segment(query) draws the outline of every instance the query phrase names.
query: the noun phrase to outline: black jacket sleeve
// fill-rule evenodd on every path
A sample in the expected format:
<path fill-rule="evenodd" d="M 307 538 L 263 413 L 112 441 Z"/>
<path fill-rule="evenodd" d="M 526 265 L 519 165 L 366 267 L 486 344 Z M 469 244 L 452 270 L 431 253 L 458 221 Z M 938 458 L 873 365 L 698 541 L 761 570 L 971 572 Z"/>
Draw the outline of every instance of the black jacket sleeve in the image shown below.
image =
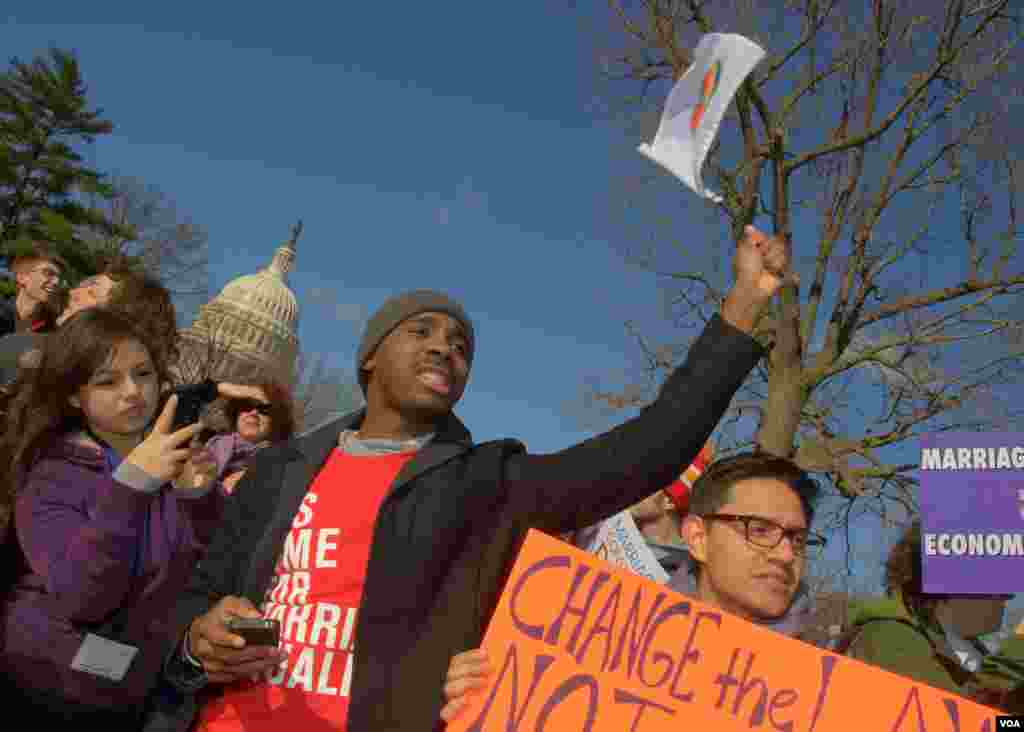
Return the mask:
<path fill-rule="evenodd" d="M 670 484 L 693 461 L 721 419 L 737 391 L 761 357 L 764 350 L 753 338 L 733 327 L 716 314 L 690 349 L 686 361 L 667 378 L 656 400 L 634 418 L 609 431 L 552 455 L 513 454 L 506 463 L 505 488 L 505 508 L 511 521 L 556 534 L 581 529 L 609 517 Z"/>
<path fill-rule="evenodd" d="M 175 636 L 180 638 L 194 619 L 204 614 L 224 597 L 233 594 L 240 581 L 238 575 L 243 569 L 244 552 L 239 552 L 239 547 L 244 546 L 245 527 L 238 499 L 234 496 L 226 500 L 223 512 L 223 518 L 202 560 L 198 562 L 174 609 L 172 620 L 176 631 Z M 244 488 L 248 474 L 239 483 L 238 488 Z"/>

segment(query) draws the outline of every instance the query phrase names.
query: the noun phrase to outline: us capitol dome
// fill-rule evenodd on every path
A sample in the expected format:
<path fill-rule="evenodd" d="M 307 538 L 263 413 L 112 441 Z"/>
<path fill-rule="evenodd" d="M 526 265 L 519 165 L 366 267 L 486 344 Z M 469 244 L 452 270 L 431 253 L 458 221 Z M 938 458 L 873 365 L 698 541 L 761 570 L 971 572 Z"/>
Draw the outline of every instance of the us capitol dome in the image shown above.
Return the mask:
<path fill-rule="evenodd" d="M 298 343 L 297 330 L 299 315 L 297 299 L 287 283 L 296 255 L 296 246 L 303 227 L 300 221 L 293 229 L 291 238 L 276 250 L 269 265 L 256 273 L 242 276 L 230 281 L 214 299 L 202 306 L 193 325 L 181 333 L 182 358 L 191 365 L 187 369 L 195 377 L 229 378 L 274 376 L 288 386 L 294 386 Z"/>

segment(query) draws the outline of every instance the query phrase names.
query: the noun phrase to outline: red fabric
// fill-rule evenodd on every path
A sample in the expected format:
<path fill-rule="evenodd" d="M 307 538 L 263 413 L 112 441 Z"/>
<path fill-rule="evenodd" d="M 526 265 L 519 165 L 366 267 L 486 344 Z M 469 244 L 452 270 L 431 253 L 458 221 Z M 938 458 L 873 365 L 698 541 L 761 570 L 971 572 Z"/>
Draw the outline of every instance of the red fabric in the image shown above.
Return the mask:
<path fill-rule="evenodd" d="M 346 727 L 353 660 L 353 637 L 377 512 L 396 475 L 415 452 L 378 456 L 351 456 L 336 449 L 312 484 L 294 521 L 263 606 L 264 616 L 281 620 L 281 641 L 289 656 L 281 668 L 267 679 L 241 683 L 203 706 L 197 729 L 201 732 L 261 732 L 342 730 Z"/>
<path fill-rule="evenodd" d="M 713 447 L 711 442 L 709 441 L 691 464 L 678 479 L 664 489 L 665 493 L 671 497 L 676 506 L 680 516 L 685 516 L 688 510 L 690 495 L 693 485 L 711 462 L 713 458 Z"/>

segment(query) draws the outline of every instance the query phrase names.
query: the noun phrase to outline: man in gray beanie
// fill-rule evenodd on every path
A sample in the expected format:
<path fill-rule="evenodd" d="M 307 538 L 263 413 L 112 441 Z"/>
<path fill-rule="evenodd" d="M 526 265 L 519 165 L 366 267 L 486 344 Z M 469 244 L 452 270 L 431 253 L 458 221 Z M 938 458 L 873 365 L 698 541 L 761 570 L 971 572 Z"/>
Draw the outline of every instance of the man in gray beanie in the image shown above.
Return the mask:
<path fill-rule="evenodd" d="M 683 363 L 665 382 L 658 398 L 638 416 L 610 431 L 552 455 L 530 455 L 516 439 L 476 444 L 453 412 L 467 382 L 476 344 L 476 330 L 462 307 L 442 293 L 418 289 L 390 299 L 370 318 L 356 358 L 366 408 L 257 454 L 239 486 L 220 531 L 176 612 L 182 640 L 169 654 L 168 679 L 187 695 L 183 723 L 191 722 L 193 691 L 209 682 L 217 693 L 200 709 L 197 732 L 259 731 L 297 728 L 429 731 L 437 728 L 449 658 L 479 645 L 510 565 L 528 528 L 561 534 L 595 524 L 669 485 L 698 454 L 763 350 L 749 334 L 759 314 L 789 276 L 789 245 L 750 229 L 736 250 L 734 287 Z M 249 643 L 226 626 L 235 617 L 281 621 L 281 646 Z"/>
<path fill-rule="evenodd" d="M 447 315 L 461 326 L 468 351 L 466 355 L 467 361 L 471 362 L 474 342 L 474 331 L 472 323 L 462 306 L 452 300 L 445 294 L 430 290 L 415 290 L 394 297 L 385 302 L 368 322 L 357 353 L 356 362 L 360 385 L 365 395 L 367 387 L 365 365 L 385 337 L 403 322 L 412 317 L 430 313 Z"/>

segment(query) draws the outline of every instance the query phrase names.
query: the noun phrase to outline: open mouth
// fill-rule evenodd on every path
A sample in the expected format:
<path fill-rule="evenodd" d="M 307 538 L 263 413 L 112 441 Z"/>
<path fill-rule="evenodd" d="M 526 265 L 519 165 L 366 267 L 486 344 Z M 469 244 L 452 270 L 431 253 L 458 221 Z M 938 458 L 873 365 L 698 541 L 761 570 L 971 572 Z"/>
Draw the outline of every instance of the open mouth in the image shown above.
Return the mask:
<path fill-rule="evenodd" d="M 451 393 L 451 380 L 447 375 L 437 371 L 430 370 L 419 373 L 419 381 L 436 393 L 447 396 Z"/>

